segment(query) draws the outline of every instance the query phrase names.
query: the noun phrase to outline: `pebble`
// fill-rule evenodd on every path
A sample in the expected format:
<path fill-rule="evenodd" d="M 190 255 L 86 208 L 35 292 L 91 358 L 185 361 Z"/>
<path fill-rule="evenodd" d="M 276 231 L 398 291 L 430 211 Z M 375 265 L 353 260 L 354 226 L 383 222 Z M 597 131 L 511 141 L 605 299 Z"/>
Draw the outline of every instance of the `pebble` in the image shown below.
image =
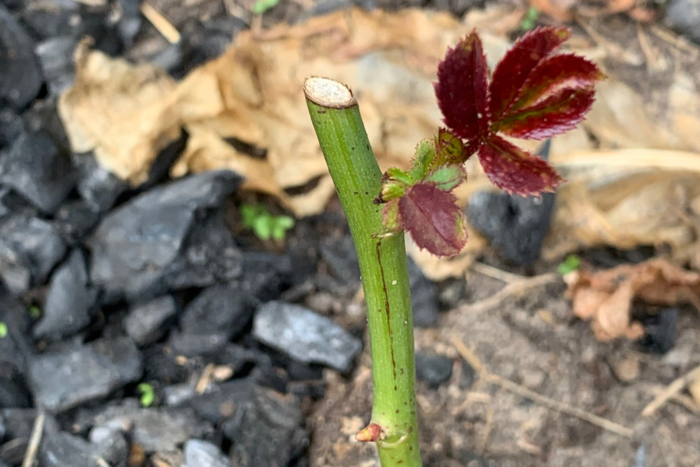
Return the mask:
<path fill-rule="evenodd" d="M 415 354 L 416 374 L 417 379 L 424 382 L 432 389 L 436 389 L 451 378 L 453 366 L 453 361 L 449 358 L 443 355 L 419 351 Z"/>
<path fill-rule="evenodd" d="M 168 320 L 177 314 L 178 308 L 174 298 L 170 295 L 166 295 L 142 304 L 136 305 L 131 308 L 124 320 L 124 328 L 127 334 L 140 346 L 146 345 L 154 342 L 160 338 L 167 330 L 164 325 Z"/>

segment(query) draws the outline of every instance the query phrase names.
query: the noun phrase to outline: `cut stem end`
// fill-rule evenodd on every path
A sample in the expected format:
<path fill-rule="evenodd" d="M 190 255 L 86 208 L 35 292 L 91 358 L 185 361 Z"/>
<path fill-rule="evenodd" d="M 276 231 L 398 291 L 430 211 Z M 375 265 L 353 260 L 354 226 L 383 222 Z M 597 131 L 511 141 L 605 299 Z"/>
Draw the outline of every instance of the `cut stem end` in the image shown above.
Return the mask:
<path fill-rule="evenodd" d="M 355 437 L 357 441 L 364 442 L 375 442 L 384 438 L 383 433 L 381 426 L 373 422 L 358 432 Z"/>
<path fill-rule="evenodd" d="M 311 77 L 306 80 L 304 84 L 304 91 L 307 98 L 318 105 L 329 108 L 346 109 L 358 104 L 350 89 L 345 85 L 336 81 L 327 78 L 317 77 Z"/>

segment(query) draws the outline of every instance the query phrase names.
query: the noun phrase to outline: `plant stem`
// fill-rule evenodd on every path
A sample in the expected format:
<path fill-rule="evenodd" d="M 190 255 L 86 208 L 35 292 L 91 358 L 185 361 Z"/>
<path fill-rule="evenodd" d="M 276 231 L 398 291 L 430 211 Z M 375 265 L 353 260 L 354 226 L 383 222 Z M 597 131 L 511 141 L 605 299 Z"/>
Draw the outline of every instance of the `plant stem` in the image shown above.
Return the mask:
<path fill-rule="evenodd" d="M 316 133 L 345 213 L 358 255 L 367 308 L 373 369 L 374 399 L 372 422 L 356 436 L 361 441 L 376 441 L 382 467 L 421 467 L 416 413 L 413 326 L 409 282 L 403 233 L 382 237 L 382 207 L 371 202 L 380 192 L 382 175 L 371 148 L 362 120 L 357 102 L 348 88 L 340 83 L 324 78 L 309 78 L 304 85 L 307 104 Z"/>

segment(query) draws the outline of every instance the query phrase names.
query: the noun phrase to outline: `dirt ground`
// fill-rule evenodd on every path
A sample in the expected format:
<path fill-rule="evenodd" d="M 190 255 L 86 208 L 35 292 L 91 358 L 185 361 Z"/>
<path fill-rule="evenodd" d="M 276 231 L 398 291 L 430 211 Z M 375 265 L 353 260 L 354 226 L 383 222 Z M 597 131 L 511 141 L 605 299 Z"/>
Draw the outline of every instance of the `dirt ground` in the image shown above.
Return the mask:
<path fill-rule="evenodd" d="M 449 382 L 435 391 L 419 383 L 418 398 L 425 466 L 577 467 L 700 466 L 700 418 L 672 400 L 651 417 L 640 416 L 643 409 L 667 383 L 699 364 L 700 320 L 696 312 L 687 310 L 682 313 L 676 347 L 663 357 L 642 353 L 630 342 L 601 343 L 596 341 L 587 324 L 572 319 L 570 305 L 564 297 L 565 285 L 561 279 L 553 278 L 548 284 L 524 289 L 522 293 L 509 296 L 492 308 L 479 310 L 467 303 L 443 314 L 436 329 L 416 330 L 416 348 L 440 353 L 454 359 L 453 375 Z M 325 399 L 316 406 L 310 419 L 314 434 L 310 455 L 313 467 L 345 465 L 369 467 L 378 466 L 372 447 L 354 442 L 353 435 L 368 419 L 371 407 L 371 374 L 367 352 L 350 382 L 329 373 L 329 390 Z M 456 345 L 459 341 L 469 348 L 487 371 L 549 399 L 609 420 L 632 430 L 632 435 L 619 434 L 531 399 L 502 384 L 494 384 L 468 370 Z M 472 272 L 467 282 L 466 301 L 471 304 L 482 303 L 505 285 L 500 280 Z M 641 446 L 646 454 L 645 464 L 634 464 Z"/>

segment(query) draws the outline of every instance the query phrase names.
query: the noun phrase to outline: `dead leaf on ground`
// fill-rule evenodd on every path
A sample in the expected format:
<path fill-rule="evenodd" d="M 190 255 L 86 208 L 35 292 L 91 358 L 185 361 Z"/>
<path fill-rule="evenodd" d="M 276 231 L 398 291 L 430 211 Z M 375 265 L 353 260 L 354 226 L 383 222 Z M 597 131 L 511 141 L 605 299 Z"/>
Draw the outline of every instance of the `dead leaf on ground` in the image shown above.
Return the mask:
<path fill-rule="evenodd" d="M 573 312 L 579 318 L 590 321 L 597 339 L 607 341 L 622 337 L 635 340 L 641 337 L 644 332 L 642 325 L 631 320 L 630 311 L 633 300 L 638 299 L 651 304 L 673 306 L 681 304 L 691 304 L 700 311 L 700 274 L 679 268 L 662 259 L 654 259 L 638 264 L 625 264 L 612 269 L 594 272 L 583 269 L 568 274 L 565 278 L 568 285 L 567 295 L 573 302 Z"/>

